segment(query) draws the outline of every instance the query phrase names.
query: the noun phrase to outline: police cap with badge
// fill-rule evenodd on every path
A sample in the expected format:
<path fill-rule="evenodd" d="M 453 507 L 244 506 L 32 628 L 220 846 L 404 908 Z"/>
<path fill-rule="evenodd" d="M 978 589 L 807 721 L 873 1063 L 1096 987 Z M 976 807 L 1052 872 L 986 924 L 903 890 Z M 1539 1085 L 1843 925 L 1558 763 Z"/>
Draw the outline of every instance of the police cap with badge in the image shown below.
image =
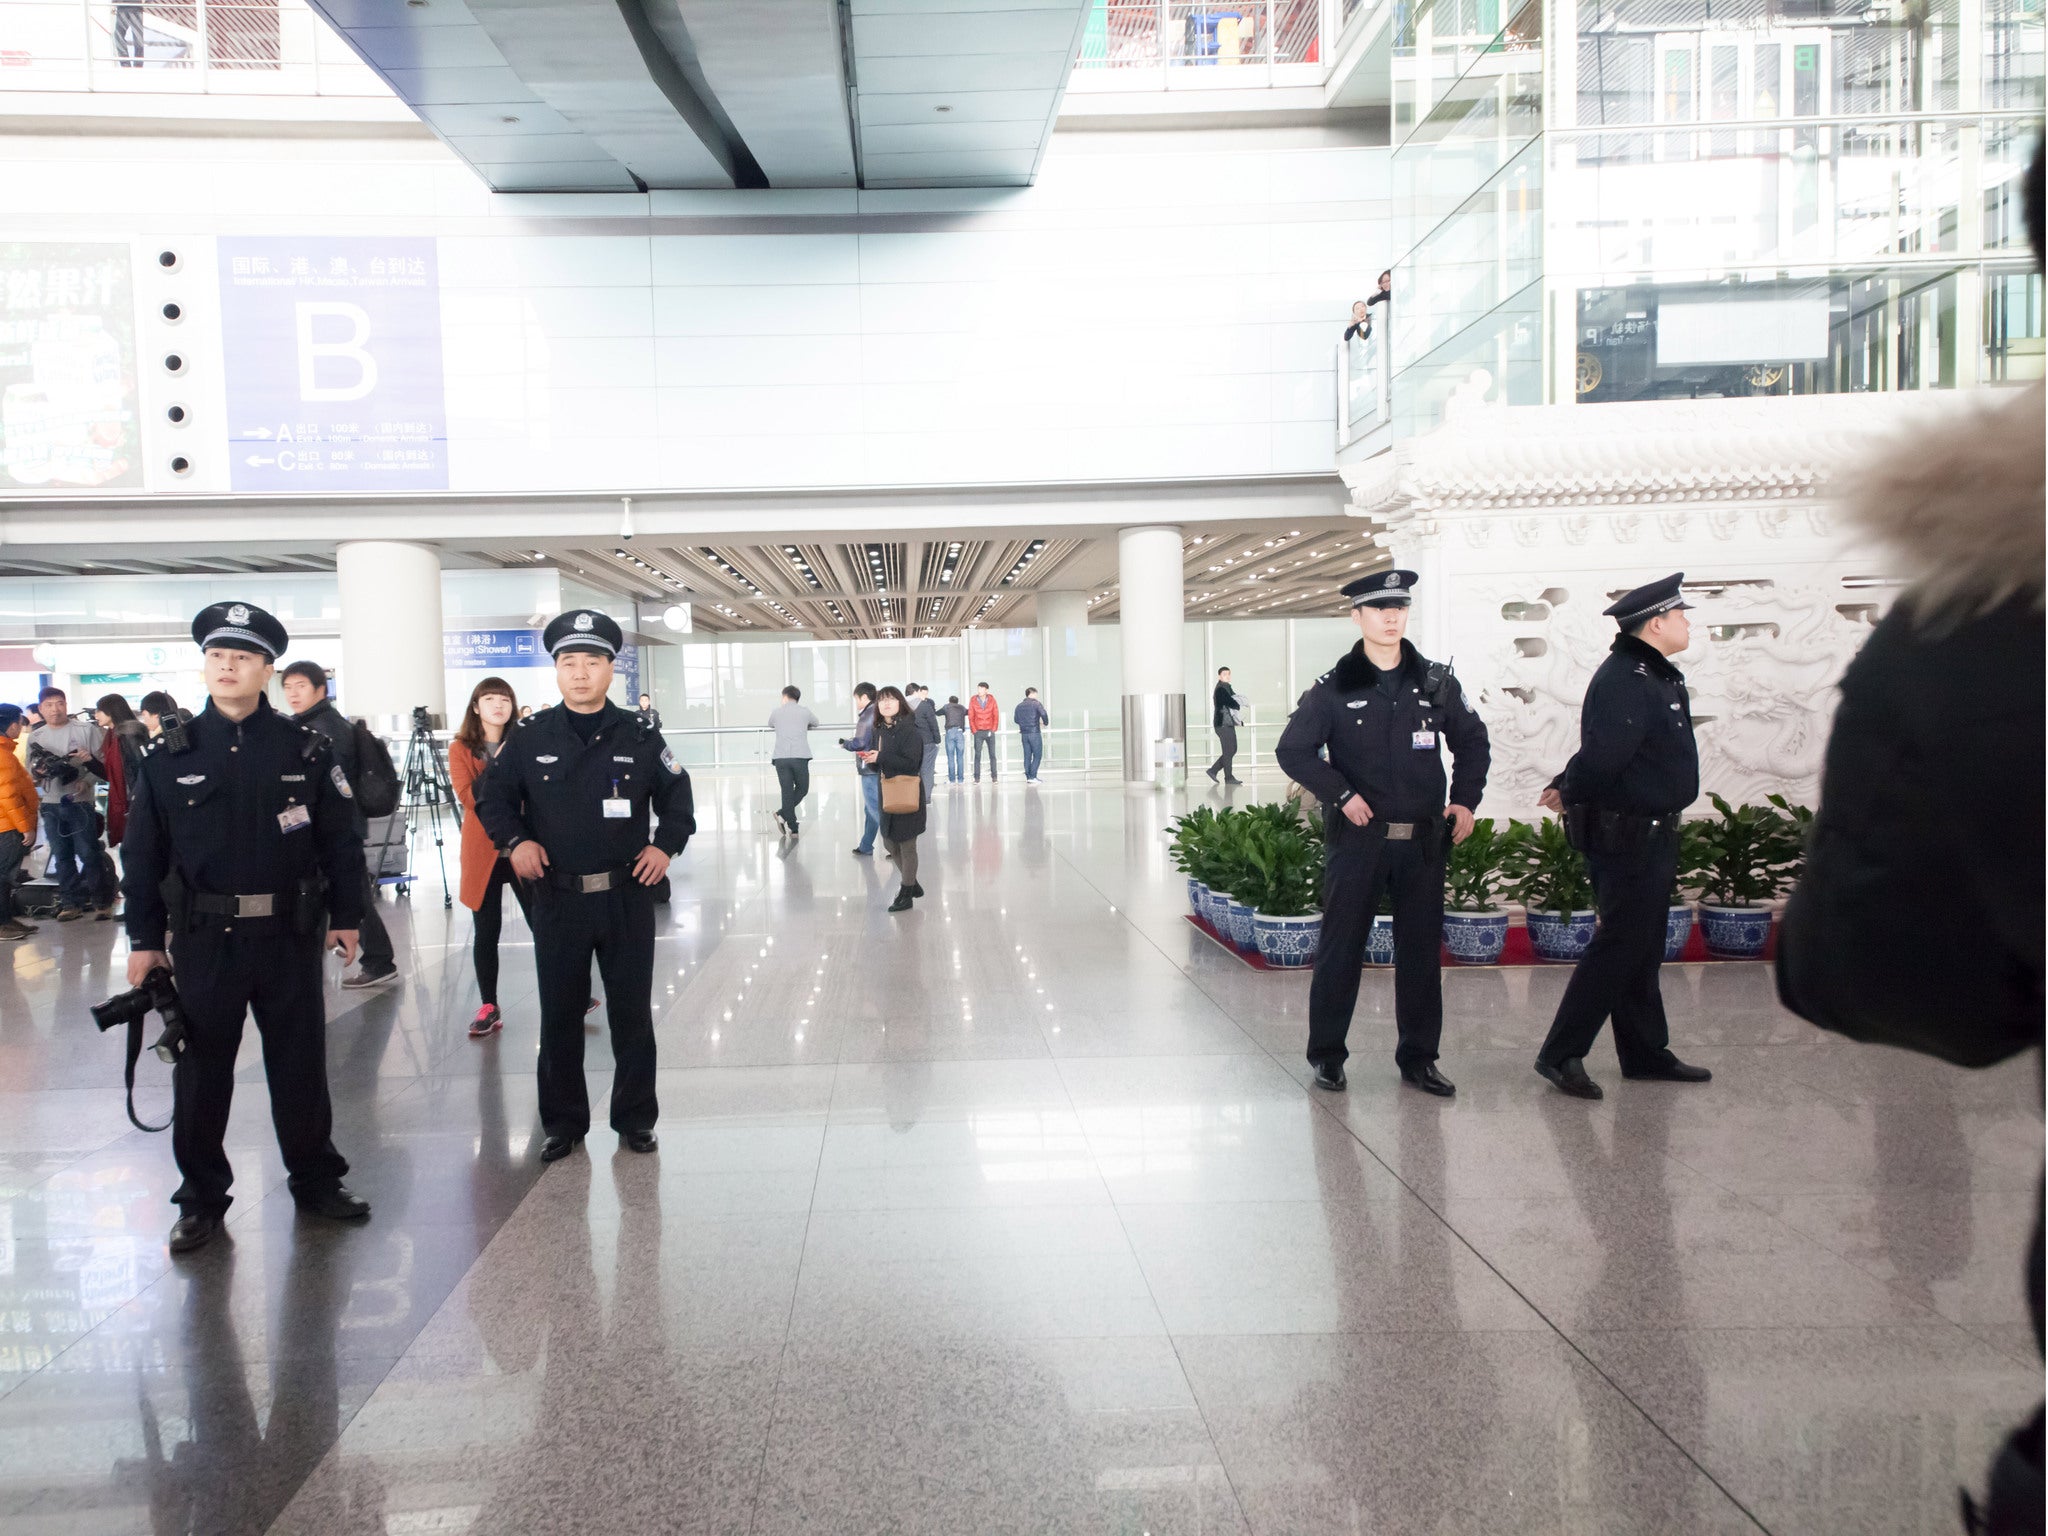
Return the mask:
<path fill-rule="evenodd" d="M 285 628 L 273 615 L 254 605 L 236 601 L 227 601 L 208 606 L 195 616 L 191 629 L 195 644 L 202 650 L 221 648 L 261 655 L 273 664 L 288 646 L 289 640 Z"/>
<path fill-rule="evenodd" d="M 1342 587 L 1341 592 L 1350 599 L 1352 609 L 1364 607 L 1409 607 L 1412 602 L 1412 590 L 1419 580 L 1417 572 L 1397 569 L 1363 577 Z"/>
<path fill-rule="evenodd" d="M 575 609 L 563 612 L 546 627 L 543 636 L 543 644 L 551 657 L 574 653 L 596 654 L 611 659 L 616 657 L 624 642 L 623 631 L 610 616 L 596 609 Z"/>
<path fill-rule="evenodd" d="M 1615 618 L 1619 627 L 1626 631 L 1667 611 L 1689 609 L 1693 606 L 1683 600 L 1680 589 L 1683 577 L 1683 572 L 1677 572 L 1629 591 L 1603 611 L 1604 615 Z"/>

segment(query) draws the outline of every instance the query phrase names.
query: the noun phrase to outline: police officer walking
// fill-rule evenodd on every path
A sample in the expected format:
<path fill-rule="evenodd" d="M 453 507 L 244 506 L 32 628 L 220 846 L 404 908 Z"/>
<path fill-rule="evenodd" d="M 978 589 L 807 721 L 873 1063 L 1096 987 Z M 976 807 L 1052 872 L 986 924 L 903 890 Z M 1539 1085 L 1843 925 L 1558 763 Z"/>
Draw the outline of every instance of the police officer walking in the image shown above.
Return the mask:
<path fill-rule="evenodd" d="M 1536 1071 L 1568 1095 L 1599 1100 L 1603 1090 L 1586 1074 L 1583 1058 L 1610 1014 L 1623 1077 L 1705 1083 L 1712 1073 L 1679 1060 L 1670 1050 L 1659 979 L 1670 899 L 1678 870 L 1680 815 L 1699 795 L 1698 757 L 1684 676 L 1669 660 L 1690 644 L 1690 628 L 1678 572 L 1627 593 L 1605 611 L 1622 630 L 1589 685 L 1582 709 L 1580 749 L 1541 798 L 1547 808 L 1563 812 L 1569 840 L 1585 854 L 1597 897 L 1598 928 L 1587 950 L 1578 961 L 1536 1062 Z"/>
<path fill-rule="evenodd" d="M 1395 950 L 1396 1062 L 1404 1081 L 1432 1095 L 1451 1096 L 1456 1087 L 1435 1068 L 1442 1025 L 1441 953 L 1446 836 L 1460 842 L 1471 832 L 1491 758 L 1487 730 L 1445 665 L 1425 660 L 1404 637 L 1417 574 L 1401 569 L 1364 578 L 1345 586 L 1362 639 L 1301 697 L 1275 752 L 1282 770 L 1322 801 L 1327 847 L 1322 926 L 1310 995 L 1308 1057 L 1318 1088 L 1344 1090 L 1346 1043 L 1370 930 L 1383 893 L 1391 893 Z M 1452 750 L 1454 771 L 1447 793 L 1440 743 Z"/>
<path fill-rule="evenodd" d="M 224 1144 L 245 1015 L 252 1012 L 261 1037 L 272 1117 L 293 1198 L 302 1212 L 339 1221 L 367 1218 L 371 1207 L 341 1185 L 348 1166 L 332 1143 L 322 987 L 322 943 L 355 959 L 363 888 L 363 848 L 353 829 L 352 791 L 325 737 L 273 710 L 264 692 L 289 637 L 275 617 L 252 605 L 231 601 L 206 608 L 191 629 L 202 652 L 209 705 L 185 726 L 169 726 L 143 755 L 123 846 L 129 985 L 172 963 L 187 1019 L 188 1041 L 174 1068 L 173 1151 L 183 1179 L 172 1199 L 182 1210 L 168 1237 L 173 1254 L 197 1249 L 220 1232 L 233 1175 Z M 167 912 L 163 887 L 174 872 L 182 892 L 176 912 Z"/>
<path fill-rule="evenodd" d="M 627 1149 L 647 1154 L 657 1149 L 656 1045 L 651 1013 L 655 888 L 695 829 L 690 781 L 652 724 L 606 699 L 623 633 L 609 615 L 581 608 L 560 614 L 543 633 L 564 702 L 518 722 L 476 793 L 476 814 L 495 845 L 509 855 L 515 876 L 537 886 L 532 915 L 541 1012 L 538 1088 L 545 1163 L 566 1157 L 588 1133 L 590 1110 L 583 1066 L 585 1017 L 593 956 L 604 979 L 615 1066 L 609 1121 Z M 658 820 L 650 838 L 649 807 Z"/>

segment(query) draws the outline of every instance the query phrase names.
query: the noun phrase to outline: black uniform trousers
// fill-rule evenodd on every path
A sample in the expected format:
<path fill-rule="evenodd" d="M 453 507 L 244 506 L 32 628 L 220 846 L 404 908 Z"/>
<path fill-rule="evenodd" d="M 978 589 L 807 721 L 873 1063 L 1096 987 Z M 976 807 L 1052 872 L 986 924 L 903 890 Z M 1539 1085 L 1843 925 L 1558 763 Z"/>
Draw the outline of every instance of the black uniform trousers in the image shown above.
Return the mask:
<path fill-rule="evenodd" d="M 1401 1066 L 1428 1064 L 1437 1060 L 1442 1024 L 1441 951 L 1444 903 L 1443 833 L 1436 819 L 1426 819 L 1414 839 L 1390 840 L 1373 824 L 1357 828 L 1334 806 L 1325 811 L 1332 833 L 1327 850 L 1322 923 L 1310 994 L 1308 1061 L 1340 1065 L 1348 1058 L 1346 1040 L 1356 1002 L 1370 929 L 1384 893 L 1392 894 L 1395 951 L 1396 1063 Z"/>
<path fill-rule="evenodd" d="M 1642 849 L 1624 854 L 1587 854 L 1587 864 L 1596 893 L 1599 927 L 1573 972 L 1537 1060 L 1551 1066 L 1586 1055 L 1607 1018 L 1612 1016 L 1617 1057 L 1624 1073 L 1653 1069 L 1668 1058 L 1668 1025 L 1658 982 L 1666 938 L 1668 911 L 1677 871 L 1679 847 L 1676 827 L 1654 834 Z"/>
<path fill-rule="evenodd" d="M 590 996 L 590 967 L 594 955 L 603 981 L 614 1061 L 609 1123 L 619 1133 L 652 1130 L 658 1117 L 655 1037 L 650 1013 L 654 948 L 654 892 L 627 877 L 607 892 L 575 893 L 543 881 L 535 891 L 532 916 L 541 1017 L 538 1093 L 542 1126 L 547 1135 L 584 1136 L 591 1118 L 584 1068 L 584 1021 Z"/>
<path fill-rule="evenodd" d="M 294 1198 L 319 1198 L 337 1187 L 349 1167 L 331 1142 L 332 1113 L 327 1076 L 320 934 L 293 934 L 282 918 L 222 922 L 200 919 L 202 925 L 176 935 L 174 977 L 187 1017 L 189 1043 L 174 1068 L 173 1152 L 183 1180 L 171 1199 L 188 1213 L 224 1211 L 231 1202 L 232 1169 L 224 1147 L 245 1016 L 252 1012 L 260 1035 L 273 1123 Z"/>

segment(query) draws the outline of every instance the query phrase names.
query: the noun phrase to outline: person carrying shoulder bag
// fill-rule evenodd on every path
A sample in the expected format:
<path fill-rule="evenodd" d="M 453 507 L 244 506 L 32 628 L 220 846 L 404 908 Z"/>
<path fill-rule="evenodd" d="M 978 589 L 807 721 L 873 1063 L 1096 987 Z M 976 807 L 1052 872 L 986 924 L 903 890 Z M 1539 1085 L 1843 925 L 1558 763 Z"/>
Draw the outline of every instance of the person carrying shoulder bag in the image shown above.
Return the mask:
<path fill-rule="evenodd" d="M 925 744 L 903 692 L 892 686 L 885 686 L 876 694 L 874 747 L 861 755 L 879 777 L 881 794 L 881 834 L 888 852 L 894 857 L 903 884 L 888 910 L 893 913 L 909 910 L 915 898 L 924 894 L 918 879 L 917 840 L 925 828 L 926 807 L 922 772 Z"/>

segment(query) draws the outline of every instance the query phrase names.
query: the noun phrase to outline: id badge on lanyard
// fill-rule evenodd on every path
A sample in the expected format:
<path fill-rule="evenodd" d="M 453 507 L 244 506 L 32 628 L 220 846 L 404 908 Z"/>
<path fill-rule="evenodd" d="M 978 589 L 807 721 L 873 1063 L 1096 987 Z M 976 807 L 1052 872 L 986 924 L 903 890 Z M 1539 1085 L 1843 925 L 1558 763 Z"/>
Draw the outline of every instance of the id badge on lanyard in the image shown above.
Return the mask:
<path fill-rule="evenodd" d="M 604 819 L 629 819 L 631 812 L 631 803 L 629 799 L 618 795 L 618 782 L 615 778 L 612 782 L 612 795 L 602 800 L 602 814 Z"/>

